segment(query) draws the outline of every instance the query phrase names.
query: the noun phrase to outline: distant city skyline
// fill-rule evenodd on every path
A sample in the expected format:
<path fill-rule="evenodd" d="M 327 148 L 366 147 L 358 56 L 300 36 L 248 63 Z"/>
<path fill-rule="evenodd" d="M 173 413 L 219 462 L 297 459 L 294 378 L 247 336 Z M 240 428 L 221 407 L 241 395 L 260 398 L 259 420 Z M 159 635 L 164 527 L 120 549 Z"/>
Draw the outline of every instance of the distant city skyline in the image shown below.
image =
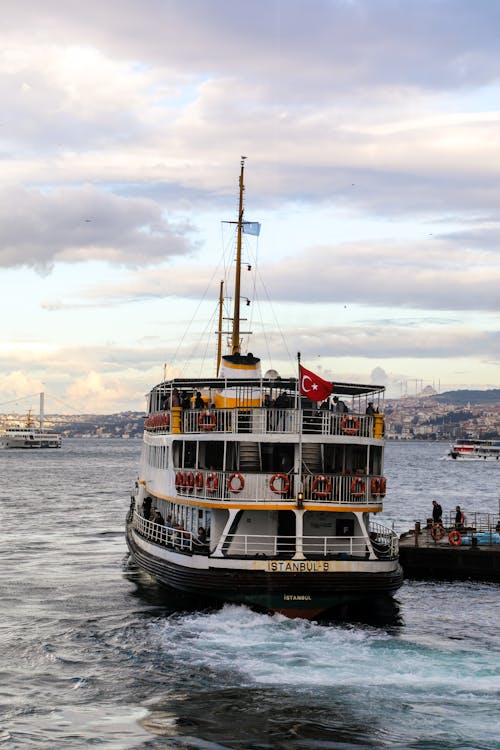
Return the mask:
<path fill-rule="evenodd" d="M 498 25 L 500 6 L 493 2 L 377 0 L 257 0 L 165 1 L 128 0 L 117 7 L 92 0 L 82 4 L 28 1 L 7 4 L 2 17 L 0 75 L 2 164 L 0 214 L 0 263 L 2 278 L 0 357 L 0 403 L 43 391 L 69 405 L 97 413 L 144 409 L 144 394 L 166 375 L 214 375 L 219 282 L 225 278 L 230 315 L 233 238 L 221 221 L 235 219 L 240 156 L 247 156 L 245 218 L 262 223 L 261 236 L 246 241 L 243 286 L 248 329 L 255 333 L 247 348 L 283 376 L 295 375 L 297 350 L 305 366 L 328 380 L 385 384 L 389 397 L 401 396 L 403 384 L 441 385 L 441 390 L 500 386 L 500 165 L 497 155 L 500 138 Z"/>

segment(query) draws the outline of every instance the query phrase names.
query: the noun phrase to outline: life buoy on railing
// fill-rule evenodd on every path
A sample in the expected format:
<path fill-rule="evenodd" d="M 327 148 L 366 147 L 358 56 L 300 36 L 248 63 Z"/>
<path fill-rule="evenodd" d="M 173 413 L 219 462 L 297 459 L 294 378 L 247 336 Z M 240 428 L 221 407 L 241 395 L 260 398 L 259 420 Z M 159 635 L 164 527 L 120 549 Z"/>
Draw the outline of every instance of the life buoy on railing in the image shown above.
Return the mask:
<path fill-rule="evenodd" d="M 244 478 L 241 473 L 237 472 L 232 472 L 229 476 L 227 480 L 227 487 L 230 492 L 237 493 L 241 492 L 244 488 L 245 484 Z M 237 480 L 238 483 L 237 486 L 234 486 L 233 481 Z"/>
<path fill-rule="evenodd" d="M 364 496 L 366 487 L 365 481 L 359 477 L 355 477 L 352 481 L 350 486 L 350 490 L 351 496 L 356 497 L 360 497 Z"/>
<path fill-rule="evenodd" d="M 275 473 L 271 478 L 269 484 L 271 491 L 277 494 L 286 494 L 290 487 L 290 479 L 286 474 L 282 473 Z M 281 488 L 276 487 L 275 481 L 281 480 Z"/>
<path fill-rule="evenodd" d="M 190 472 L 185 475 L 185 486 L 190 490 L 188 491 L 192 492 L 194 488 L 195 480 L 193 472 Z"/>
<path fill-rule="evenodd" d="M 461 544 L 462 538 L 461 534 L 458 530 L 454 530 L 449 533 L 448 539 L 451 545 L 455 546 L 459 546 Z"/>
<path fill-rule="evenodd" d="M 180 488 L 185 486 L 186 478 L 184 472 L 178 471 L 175 477 L 175 486 L 176 488 Z"/>
<path fill-rule="evenodd" d="M 386 492 L 386 478 L 382 476 L 383 477 L 372 477 L 370 485 L 371 494 L 375 497 L 381 496 L 381 497 L 385 496 Z"/>
<path fill-rule="evenodd" d="M 201 471 L 197 471 L 195 475 L 194 476 L 194 485 L 197 490 L 202 489 L 204 484 L 204 480 L 203 475 Z"/>
<path fill-rule="evenodd" d="M 434 524 L 431 529 L 431 536 L 434 541 L 438 541 L 442 539 L 444 537 L 445 531 L 441 524 Z"/>
<path fill-rule="evenodd" d="M 206 480 L 206 485 L 207 491 L 211 492 L 215 492 L 218 488 L 219 481 L 217 475 L 213 472 L 211 472 L 207 475 Z"/>
<path fill-rule="evenodd" d="M 326 497 L 330 495 L 332 488 L 332 482 L 331 478 L 323 475 L 319 475 L 314 478 L 311 489 L 311 494 L 321 497 Z M 322 489 L 319 489 L 320 485 L 322 486 Z"/>
<path fill-rule="evenodd" d="M 159 415 L 159 426 L 162 427 L 168 428 L 170 425 L 170 414 L 168 413 L 164 413 Z"/>
<path fill-rule="evenodd" d="M 215 413 L 207 410 L 201 412 L 198 419 L 198 423 L 199 427 L 203 430 L 213 430 L 216 425 L 216 417 Z"/>
<path fill-rule="evenodd" d="M 353 435 L 358 433 L 359 429 L 359 419 L 352 415 L 347 415 L 342 418 L 341 424 L 341 429 L 345 434 L 349 435 Z"/>

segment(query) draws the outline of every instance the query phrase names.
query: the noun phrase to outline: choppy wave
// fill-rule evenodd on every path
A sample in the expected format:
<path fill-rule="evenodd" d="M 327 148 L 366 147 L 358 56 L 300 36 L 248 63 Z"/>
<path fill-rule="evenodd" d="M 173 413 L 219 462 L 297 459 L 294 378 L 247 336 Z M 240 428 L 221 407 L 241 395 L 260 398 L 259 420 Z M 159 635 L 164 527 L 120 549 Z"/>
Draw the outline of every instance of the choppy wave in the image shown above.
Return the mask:
<path fill-rule="evenodd" d="M 243 607 L 229 606 L 201 612 L 177 596 L 168 596 L 146 576 L 125 563 L 123 523 L 141 445 L 136 441 L 73 441 L 55 453 L 3 452 L 0 457 L 2 476 L 0 562 L 2 617 L 0 624 L 0 747 L 74 749 L 93 747 L 121 750 L 127 748 L 179 748 L 207 750 L 358 750 L 362 748 L 433 750 L 500 750 L 498 715 L 500 692 L 500 637 L 497 626 L 499 589 L 495 584 L 407 582 L 400 591 L 394 609 L 381 618 L 355 618 L 318 624 L 257 613 Z M 482 498 L 480 510 L 496 510 L 497 489 L 490 472 L 440 461 L 443 445 L 388 445 L 389 487 L 386 519 L 403 529 L 425 516 L 436 486 L 445 505 L 457 503 L 457 487 L 466 508 L 470 497 Z"/>

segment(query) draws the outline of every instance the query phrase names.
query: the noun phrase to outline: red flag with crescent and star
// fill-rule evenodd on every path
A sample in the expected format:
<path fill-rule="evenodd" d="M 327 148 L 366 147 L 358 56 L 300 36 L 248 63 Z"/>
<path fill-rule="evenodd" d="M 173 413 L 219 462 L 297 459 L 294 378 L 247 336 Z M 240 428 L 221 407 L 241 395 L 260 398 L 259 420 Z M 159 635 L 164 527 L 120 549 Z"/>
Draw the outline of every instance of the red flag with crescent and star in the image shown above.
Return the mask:
<path fill-rule="evenodd" d="M 300 377 L 300 394 L 314 401 L 323 401 L 333 392 L 333 383 L 324 380 L 314 373 L 299 365 Z"/>

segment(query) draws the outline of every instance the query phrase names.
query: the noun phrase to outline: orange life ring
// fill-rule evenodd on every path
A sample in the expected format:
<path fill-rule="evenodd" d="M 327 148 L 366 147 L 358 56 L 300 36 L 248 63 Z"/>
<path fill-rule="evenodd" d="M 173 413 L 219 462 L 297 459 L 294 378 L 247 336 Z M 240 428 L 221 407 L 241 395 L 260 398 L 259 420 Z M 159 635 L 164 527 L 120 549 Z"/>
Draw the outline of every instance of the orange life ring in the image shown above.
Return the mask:
<path fill-rule="evenodd" d="M 204 480 L 203 475 L 201 471 L 197 471 L 194 477 L 194 485 L 197 490 L 202 489 L 204 484 Z"/>
<path fill-rule="evenodd" d="M 383 475 L 380 478 L 380 488 L 379 492 L 381 497 L 385 497 L 386 493 L 386 479 Z"/>
<path fill-rule="evenodd" d="M 237 472 L 232 472 L 229 476 L 227 480 L 227 487 L 230 492 L 237 493 L 241 492 L 244 488 L 245 484 L 244 478 L 241 473 Z M 234 487 L 233 482 L 234 478 L 238 480 L 238 486 Z"/>
<path fill-rule="evenodd" d="M 455 546 L 459 546 L 461 544 L 462 538 L 461 534 L 458 530 L 454 530 L 449 533 L 448 539 L 451 545 Z"/>
<path fill-rule="evenodd" d="M 321 497 L 325 497 L 331 494 L 332 486 L 332 482 L 331 478 L 323 475 L 319 475 L 314 478 L 311 489 L 311 494 Z M 320 484 L 323 485 L 323 489 L 318 489 Z"/>
<path fill-rule="evenodd" d="M 341 428 L 344 433 L 348 435 L 353 435 L 358 433 L 359 429 L 359 419 L 352 415 L 346 415 L 341 422 Z"/>
<path fill-rule="evenodd" d="M 185 475 L 185 486 L 192 492 L 194 488 L 195 482 L 195 480 L 193 472 L 190 472 Z"/>
<path fill-rule="evenodd" d="M 159 426 L 162 427 L 168 428 L 170 425 L 170 414 L 168 413 L 162 413 L 159 417 Z"/>
<path fill-rule="evenodd" d="M 445 531 L 441 524 L 434 524 L 431 529 L 431 536 L 434 541 L 438 541 L 444 537 Z"/>
<path fill-rule="evenodd" d="M 282 473 L 276 473 L 271 477 L 269 485 L 273 493 L 280 494 L 286 494 L 290 487 L 290 479 L 286 474 Z M 282 487 L 279 490 L 275 485 L 275 481 L 279 479 L 282 483 Z"/>
<path fill-rule="evenodd" d="M 365 481 L 359 477 L 355 477 L 352 481 L 350 486 L 350 490 L 351 496 L 356 497 L 360 497 L 364 496 L 366 487 Z"/>
<path fill-rule="evenodd" d="M 211 472 L 207 475 L 206 480 L 206 487 L 209 492 L 215 492 L 218 488 L 219 481 L 217 475 L 213 472 Z"/>
<path fill-rule="evenodd" d="M 175 487 L 178 488 L 184 487 L 186 482 L 186 478 L 184 472 L 179 471 L 176 475 L 175 480 Z"/>
<path fill-rule="evenodd" d="M 381 478 L 379 477 L 373 477 L 371 480 L 370 486 L 371 494 L 374 496 L 380 496 L 381 492 L 380 493 L 381 483 Z"/>
<path fill-rule="evenodd" d="M 207 410 L 201 412 L 198 419 L 198 423 L 199 427 L 203 430 L 213 430 L 216 425 L 216 417 L 215 413 Z"/>

